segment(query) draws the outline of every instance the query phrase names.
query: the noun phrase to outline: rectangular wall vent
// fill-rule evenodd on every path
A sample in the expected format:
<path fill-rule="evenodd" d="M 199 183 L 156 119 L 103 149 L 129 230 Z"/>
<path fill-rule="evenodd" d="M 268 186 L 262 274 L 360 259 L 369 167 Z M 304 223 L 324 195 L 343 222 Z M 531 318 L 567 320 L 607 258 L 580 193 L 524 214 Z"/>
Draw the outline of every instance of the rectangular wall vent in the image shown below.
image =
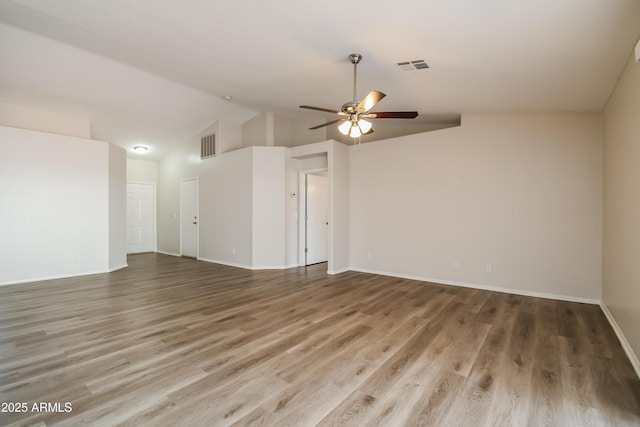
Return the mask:
<path fill-rule="evenodd" d="M 215 134 L 211 134 L 201 138 L 201 159 L 212 157 L 216 155 Z"/>
<path fill-rule="evenodd" d="M 429 67 L 427 63 L 423 60 L 422 59 L 418 60 L 406 61 L 401 61 L 396 63 L 397 66 L 404 71 L 413 71 L 417 70 L 428 69 Z"/>

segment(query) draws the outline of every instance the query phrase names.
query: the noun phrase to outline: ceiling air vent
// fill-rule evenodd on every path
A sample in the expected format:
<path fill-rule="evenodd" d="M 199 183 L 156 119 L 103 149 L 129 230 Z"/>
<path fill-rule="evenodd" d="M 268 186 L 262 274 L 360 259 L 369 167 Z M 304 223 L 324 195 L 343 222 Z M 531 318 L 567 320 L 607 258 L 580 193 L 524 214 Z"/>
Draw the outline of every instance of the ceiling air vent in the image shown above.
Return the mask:
<path fill-rule="evenodd" d="M 215 134 L 210 134 L 212 135 L 205 136 L 201 138 L 201 159 L 212 157 L 216 155 Z"/>
<path fill-rule="evenodd" d="M 418 60 L 406 61 L 397 62 L 396 65 L 401 69 L 404 71 L 413 71 L 417 70 L 428 69 L 429 67 L 427 63 L 423 60 L 422 59 Z"/>

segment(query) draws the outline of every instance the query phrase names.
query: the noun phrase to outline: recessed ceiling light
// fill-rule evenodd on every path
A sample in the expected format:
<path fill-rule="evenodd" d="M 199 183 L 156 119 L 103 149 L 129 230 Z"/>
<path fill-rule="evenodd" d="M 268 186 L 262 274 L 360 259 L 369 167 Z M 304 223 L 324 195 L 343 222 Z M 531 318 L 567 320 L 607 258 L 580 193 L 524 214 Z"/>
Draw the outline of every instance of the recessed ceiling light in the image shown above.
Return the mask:
<path fill-rule="evenodd" d="M 133 151 L 139 154 L 140 154 L 144 153 L 148 151 L 148 147 L 140 145 L 133 147 Z"/>
<path fill-rule="evenodd" d="M 232 96 L 228 95 L 224 95 L 223 98 L 225 100 L 230 101 L 232 98 Z"/>

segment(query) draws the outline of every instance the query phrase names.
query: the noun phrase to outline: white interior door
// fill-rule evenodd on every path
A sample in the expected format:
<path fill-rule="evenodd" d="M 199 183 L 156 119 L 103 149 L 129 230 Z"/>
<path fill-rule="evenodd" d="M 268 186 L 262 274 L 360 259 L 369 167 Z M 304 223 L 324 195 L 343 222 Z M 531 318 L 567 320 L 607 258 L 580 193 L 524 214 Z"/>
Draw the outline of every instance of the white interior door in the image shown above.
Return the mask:
<path fill-rule="evenodd" d="M 181 255 L 189 257 L 197 258 L 198 215 L 198 183 L 197 179 L 180 181 L 180 212 L 181 234 Z"/>
<path fill-rule="evenodd" d="M 328 177 L 320 175 L 306 174 L 306 211 L 305 215 L 306 221 L 305 233 L 306 237 L 306 259 L 305 264 L 308 265 L 328 261 L 328 255 Z"/>
<path fill-rule="evenodd" d="M 154 184 L 127 183 L 127 253 L 154 252 L 155 230 L 155 204 L 154 200 L 155 194 Z"/>

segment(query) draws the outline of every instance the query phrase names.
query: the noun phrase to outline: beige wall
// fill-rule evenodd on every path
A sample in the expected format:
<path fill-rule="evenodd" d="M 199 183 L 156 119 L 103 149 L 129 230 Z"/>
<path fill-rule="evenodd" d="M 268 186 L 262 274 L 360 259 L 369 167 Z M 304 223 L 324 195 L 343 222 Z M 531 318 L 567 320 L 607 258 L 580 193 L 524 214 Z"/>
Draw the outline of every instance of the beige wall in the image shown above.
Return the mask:
<path fill-rule="evenodd" d="M 308 128 L 322 123 L 322 119 L 308 119 L 298 120 L 288 119 L 272 113 L 261 113 L 242 124 L 242 140 L 243 146 L 279 146 L 294 147 L 327 140 L 326 133 L 326 128 L 322 128 L 315 130 L 310 130 Z"/>
<path fill-rule="evenodd" d="M 152 183 L 156 183 L 158 176 L 158 163 L 154 161 L 150 161 L 135 159 L 126 159 L 126 180 L 129 182 Z"/>
<path fill-rule="evenodd" d="M 76 117 L 10 104 L 0 103 L 0 125 L 64 135 L 88 139 L 91 138 L 91 122 L 89 119 Z"/>
<path fill-rule="evenodd" d="M 242 140 L 243 146 L 267 146 L 267 113 L 261 113 L 242 124 Z"/>
<path fill-rule="evenodd" d="M 604 111 L 604 230 L 602 295 L 603 303 L 610 312 L 623 335 L 636 356 L 631 357 L 639 373 L 640 367 L 637 356 L 640 352 L 640 257 L 640 64 L 631 57 Z"/>
<path fill-rule="evenodd" d="M 601 118 L 599 114 L 551 114 L 466 114 L 458 127 L 363 144 L 351 151 L 351 240 L 350 261 L 354 269 L 449 283 L 508 290 L 523 294 L 557 296 L 570 299 L 597 302 L 601 297 L 602 176 Z M 492 272 L 486 272 L 487 264 L 491 264 Z"/>

